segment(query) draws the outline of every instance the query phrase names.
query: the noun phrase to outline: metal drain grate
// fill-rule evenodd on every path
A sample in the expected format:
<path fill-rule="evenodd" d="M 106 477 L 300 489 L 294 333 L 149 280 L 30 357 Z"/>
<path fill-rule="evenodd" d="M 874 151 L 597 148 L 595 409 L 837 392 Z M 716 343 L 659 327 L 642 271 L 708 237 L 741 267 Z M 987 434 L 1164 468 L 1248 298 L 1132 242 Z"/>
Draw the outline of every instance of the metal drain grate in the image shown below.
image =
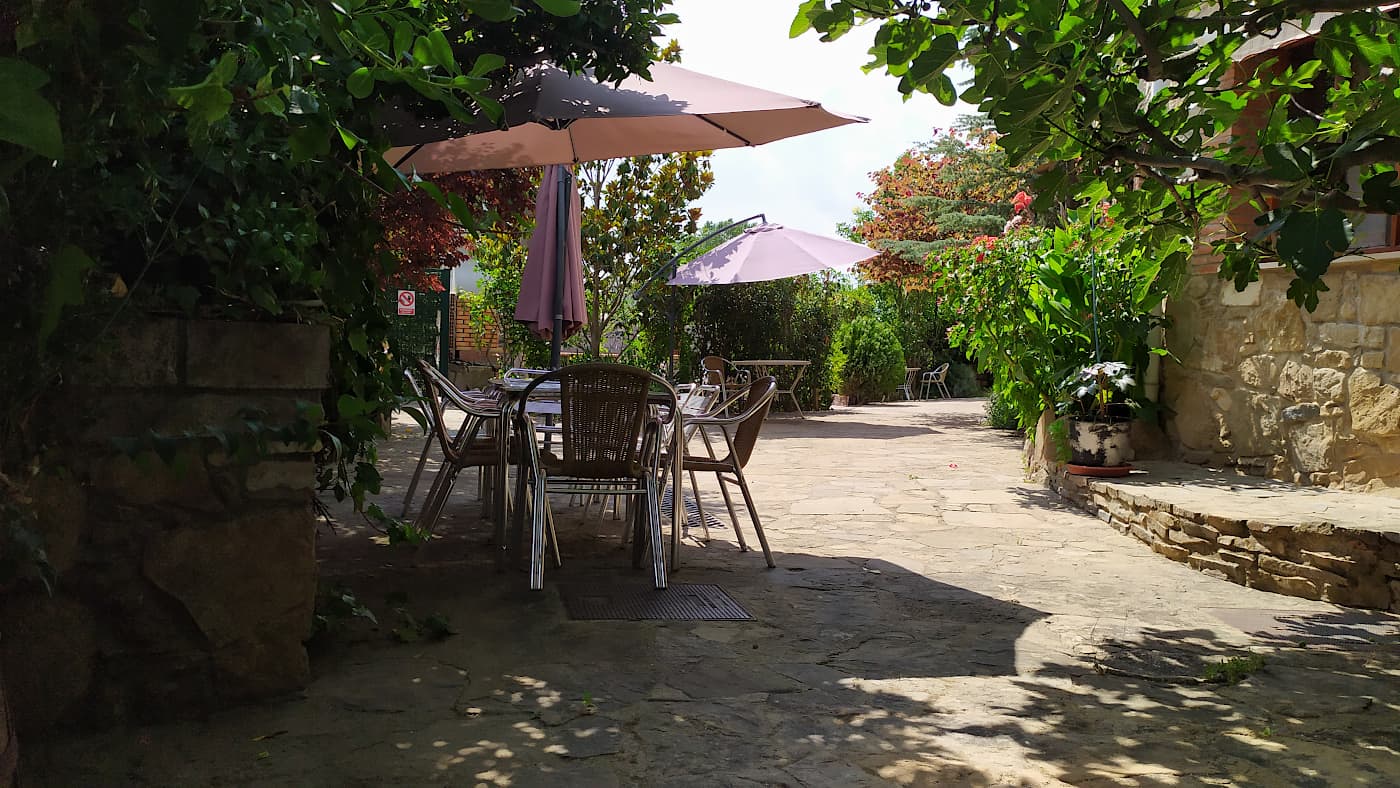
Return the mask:
<path fill-rule="evenodd" d="M 675 584 L 664 590 L 640 587 L 624 588 L 589 586 L 560 586 L 560 593 L 570 619 L 577 620 L 629 620 L 742 621 L 754 620 L 753 616 L 718 586 L 709 584 Z"/>

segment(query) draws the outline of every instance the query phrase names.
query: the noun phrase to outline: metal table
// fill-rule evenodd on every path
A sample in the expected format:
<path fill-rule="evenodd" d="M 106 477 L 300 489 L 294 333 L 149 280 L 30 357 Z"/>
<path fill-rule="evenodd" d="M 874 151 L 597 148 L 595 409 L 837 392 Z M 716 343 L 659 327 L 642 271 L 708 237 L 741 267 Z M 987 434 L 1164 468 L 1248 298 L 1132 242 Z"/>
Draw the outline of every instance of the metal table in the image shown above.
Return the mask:
<path fill-rule="evenodd" d="M 795 390 L 810 362 L 805 360 L 759 359 L 749 360 L 730 361 L 733 366 L 748 367 L 754 370 L 756 376 L 762 377 L 771 373 L 774 368 L 796 368 L 796 373 L 786 387 L 779 381 L 775 394 L 775 400 L 787 395 L 794 405 L 800 417 L 806 418 L 795 395 Z M 775 378 L 779 377 L 774 373 Z"/>

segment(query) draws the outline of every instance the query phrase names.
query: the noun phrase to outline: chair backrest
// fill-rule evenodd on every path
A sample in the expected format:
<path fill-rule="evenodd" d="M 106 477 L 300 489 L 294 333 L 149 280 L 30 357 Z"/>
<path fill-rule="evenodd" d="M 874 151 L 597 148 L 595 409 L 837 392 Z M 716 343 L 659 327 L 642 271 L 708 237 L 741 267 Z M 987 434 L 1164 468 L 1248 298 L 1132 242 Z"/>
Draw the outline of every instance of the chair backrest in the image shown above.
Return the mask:
<path fill-rule="evenodd" d="M 570 365 L 537 378 L 525 389 L 521 408 L 537 387 L 552 380 L 558 382 L 561 413 L 561 460 L 558 473 L 569 477 L 603 479 L 633 477 L 644 459 L 642 441 L 644 427 L 650 416 L 650 396 L 653 386 L 660 384 L 669 395 L 668 405 L 674 410 L 677 406 L 674 390 L 662 379 L 641 368 L 605 362 Z"/>
<path fill-rule="evenodd" d="M 445 405 L 449 404 L 466 413 L 468 418 L 480 421 L 497 417 L 499 405 L 475 400 L 467 396 L 427 360 L 420 360 L 418 365 L 427 389 L 423 397 L 429 406 L 430 416 L 429 420 L 446 460 L 454 463 L 461 455 L 461 450 L 474 439 L 481 426 L 479 422 L 465 433 L 461 444 L 456 443 L 448 432 L 444 418 Z M 417 392 L 418 388 L 416 383 L 414 387 Z"/>
<path fill-rule="evenodd" d="M 428 397 L 424 390 L 423 385 L 415 375 L 412 369 L 405 369 L 404 374 L 413 392 L 416 399 L 426 404 Z M 428 423 L 427 428 L 430 432 L 436 429 L 437 420 L 435 414 L 435 409 L 429 404 L 423 411 L 425 418 Z"/>
<path fill-rule="evenodd" d="M 903 386 L 910 387 L 914 385 L 920 368 L 916 367 L 906 367 L 906 378 Z"/>
<path fill-rule="evenodd" d="M 745 466 L 752 453 L 765 419 L 769 411 L 776 392 L 776 379 L 772 376 L 765 376 L 750 383 L 746 392 L 741 411 L 736 417 L 737 421 L 732 444 L 734 459 L 741 468 Z"/>
<path fill-rule="evenodd" d="M 701 359 L 701 384 L 723 386 L 726 381 L 728 362 L 720 356 L 710 355 Z"/>
<path fill-rule="evenodd" d="M 943 382 L 947 376 L 950 366 L 950 362 L 944 362 L 933 370 L 933 380 L 936 382 Z"/>

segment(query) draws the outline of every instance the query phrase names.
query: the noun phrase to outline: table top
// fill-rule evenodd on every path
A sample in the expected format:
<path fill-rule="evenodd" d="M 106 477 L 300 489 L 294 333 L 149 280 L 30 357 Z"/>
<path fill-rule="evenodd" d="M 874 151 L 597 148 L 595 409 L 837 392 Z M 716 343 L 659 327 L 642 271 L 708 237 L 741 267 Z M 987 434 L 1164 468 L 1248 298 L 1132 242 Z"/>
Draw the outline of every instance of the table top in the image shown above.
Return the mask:
<path fill-rule="evenodd" d="M 773 359 L 759 359 L 757 360 L 737 360 L 729 362 L 735 365 L 746 366 L 806 366 L 812 363 L 807 360 Z"/>

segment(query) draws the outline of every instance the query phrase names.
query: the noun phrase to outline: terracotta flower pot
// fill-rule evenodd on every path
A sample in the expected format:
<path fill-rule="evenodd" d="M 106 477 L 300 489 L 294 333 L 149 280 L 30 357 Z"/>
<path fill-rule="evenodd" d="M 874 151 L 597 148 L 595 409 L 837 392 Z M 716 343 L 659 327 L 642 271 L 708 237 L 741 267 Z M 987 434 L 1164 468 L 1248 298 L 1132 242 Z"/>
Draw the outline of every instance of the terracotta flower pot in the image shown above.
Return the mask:
<path fill-rule="evenodd" d="M 1131 453 L 1130 431 L 1131 421 L 1100 422 L 1088 420 L 1072 419 L 1069 423 L 1069 440 L 1071 451 L 1071 461 L 1074 465 L 1104 467 L 1124 466 Z"/>

